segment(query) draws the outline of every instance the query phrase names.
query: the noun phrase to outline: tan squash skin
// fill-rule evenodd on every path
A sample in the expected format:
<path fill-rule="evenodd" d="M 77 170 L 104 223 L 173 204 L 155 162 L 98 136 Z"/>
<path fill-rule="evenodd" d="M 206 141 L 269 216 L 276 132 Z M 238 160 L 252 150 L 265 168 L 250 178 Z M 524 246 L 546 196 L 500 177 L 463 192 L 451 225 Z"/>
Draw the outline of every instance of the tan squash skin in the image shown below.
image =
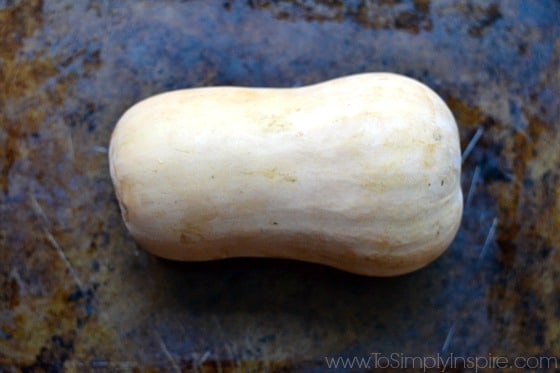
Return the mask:
<path fill-rule="evenodd" d="M 412 79 L 390 73 L 369 73 L 350 76 L 304 87 L 287 89 L 224 87 L 188 89 L 156 95 L 133 106 L 120 119 L 112 135 L 109 154 L 111 175 L 127 228 L 138 243 L 152 254 L 171 259 L 197 261 L 234 257 L 265 257 L 288 258 L 324 264 L 363 275 L 388 276 L 408 273 L 424 266 L 439 256 L 453 240 L 460 224 L 463 202 L 460 184 L 461 160 L 457 125 L 447 106 L 432 90 Z"/>

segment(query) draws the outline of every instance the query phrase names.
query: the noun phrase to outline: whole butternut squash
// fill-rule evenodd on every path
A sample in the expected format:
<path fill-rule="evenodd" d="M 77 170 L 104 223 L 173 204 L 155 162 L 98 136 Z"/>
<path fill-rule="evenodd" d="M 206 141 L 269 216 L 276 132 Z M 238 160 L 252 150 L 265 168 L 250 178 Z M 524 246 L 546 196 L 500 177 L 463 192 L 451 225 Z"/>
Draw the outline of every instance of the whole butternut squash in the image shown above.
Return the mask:
<path fill-rule="evenodd" d="M 437 258 L 452 242 L 460 224 L 463 202 L 460 184 L 461 160 L 458 130 L 453 115 L 439 96 L 418 81 L 391 73 L 367 73 L 340 78 L 300 88 L 264 88 L 218 87 L 188 89 L 159 94 L 134 105 L 120 119 L 111 138 L 109 157 L 111 175 L 126 226 L 136 241 L 152 254 L 176 260 L 199 261 L 233 257 L 265 257 L 288 258 L 320 263 L 359 274 L 382 276 L 398 275 L 418 269 Z"/>

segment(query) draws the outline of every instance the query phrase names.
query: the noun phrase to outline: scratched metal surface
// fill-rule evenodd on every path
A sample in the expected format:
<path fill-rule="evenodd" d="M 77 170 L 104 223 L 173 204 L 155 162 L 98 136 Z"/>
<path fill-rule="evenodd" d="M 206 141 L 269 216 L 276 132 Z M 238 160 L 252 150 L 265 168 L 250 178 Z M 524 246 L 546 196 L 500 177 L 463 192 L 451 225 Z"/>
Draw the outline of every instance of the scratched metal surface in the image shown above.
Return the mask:
<path fill-rule="evenodd" d="M 459 1 L 443 0 L 323 1 L 97 1 L 3 0 L 0 9 L 0 370 L 11 371 L 122 371 L 237 370 L 319 370 L 326 367 L 324 357 L 400 353 L 417 357 L 442 354 L 527 356 L 560 354 L 559 256 L 560 226 L 560 3 L 556 1 Z M 467 150 L 462 183 L 466 200 L 462 226 L 451 248 L 431 266 L 407 276 L 383 279 L 360 277 L 316 265 L 276 260 L 237 259 L 211 263 L 181 264 L 157 260 L 136 247 L 122 224 L 108 173 L 107 146 L 115 122 L 126 108 L 144 97 L 170 89 L 211 85 L 295 86 L 362 71 L 393 71 L 414 77 L 433 87 L 449 103 L 460 125 L 462 147 Z"/>

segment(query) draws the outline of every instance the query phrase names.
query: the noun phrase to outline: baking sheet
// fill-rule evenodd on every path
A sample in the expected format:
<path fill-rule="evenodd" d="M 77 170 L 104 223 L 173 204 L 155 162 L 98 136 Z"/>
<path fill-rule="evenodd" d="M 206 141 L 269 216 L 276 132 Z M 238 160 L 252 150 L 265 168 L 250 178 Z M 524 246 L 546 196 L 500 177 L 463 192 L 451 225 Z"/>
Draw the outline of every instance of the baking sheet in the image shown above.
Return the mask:
<path fill-rule="evenodd" d="M 323 370 L 332 357 L 439 356 L 560 356 L 559 258 L 560 224 L 560 22 L 559 1 L 431 1 L 427 0 L 341 1 L 65 1 L 0 1 L 0 368 L 7 371 L 30 370 L 72 371 Z M 107 147 L 112 128 L 125 109 L 142 98 L 171 89 L 220 85 L 291 87 L 365 71 L 390 71 L 409 75 L 429 85 L 445 99 L 458 119 L 463 149 L 470 148 L 463 165 L 462 185 L 466 201 L 462 226 L 450 249 L 432 265 L 412 274 L 394 278 L 363 278 L 318 265 L 279 260 L 235 259 L 209 263 L 175 263 L 153 258 L 135 245 L 121 221 L 108 172 Z"/>

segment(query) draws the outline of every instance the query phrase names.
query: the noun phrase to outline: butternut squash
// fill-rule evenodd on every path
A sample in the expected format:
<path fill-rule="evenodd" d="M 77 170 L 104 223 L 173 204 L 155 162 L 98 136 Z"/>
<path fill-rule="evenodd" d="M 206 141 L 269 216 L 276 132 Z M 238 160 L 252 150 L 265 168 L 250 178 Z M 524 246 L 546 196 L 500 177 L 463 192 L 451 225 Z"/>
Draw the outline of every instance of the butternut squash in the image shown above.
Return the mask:
<path fill-rule="evenodd" d="M 217 87 L 186 89 L 156 95 L 140 102 L 124 113 L 113 132 L 109 149 L 110 172 L 125 224 L 133 237 L 143 248 L 158 256 L 182 261 L 202 261 L 233 257 L 264 257 L 287 258 L 325 264 L 359 274 L 378 276 L 400 275 L 421 268 L 435 259 L 450 245 L 460 225 L 463 203 L 460 181 L 461 159 L 458 129 L 452 114 L 442 99 L 430 89 L 416 80 L 390 73 L 365 73 L 298 88 L 267 88 Z"/>

